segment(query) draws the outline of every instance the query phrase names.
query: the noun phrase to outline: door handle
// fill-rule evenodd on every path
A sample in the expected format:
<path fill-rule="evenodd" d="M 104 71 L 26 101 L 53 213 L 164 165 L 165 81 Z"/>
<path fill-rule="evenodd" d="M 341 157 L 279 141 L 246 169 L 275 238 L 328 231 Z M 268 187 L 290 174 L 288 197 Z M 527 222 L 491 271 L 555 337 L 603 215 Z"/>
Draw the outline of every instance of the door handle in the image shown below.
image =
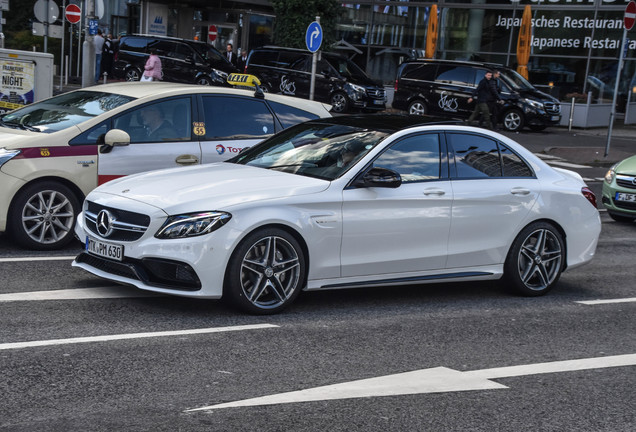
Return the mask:
<path fill-rule="evenodd" d="M 443 189 L 435 188 L 428 188 L 430 189 L 425 189 L 423 192 L 424 195 L 428 196 L 430 195 L 441 196 L 445 195 L 445 191 Z"/>
<path fill-rule="evenodd" d="M 512 188 L 510 192 L 514 195 L 529 195 L 531 191 L 529 189 L 518 187 L 514 187 L 516 188 Z"/>
<path fill-rule="evenodd" d="M 197 164 L 199 163 L 199 159 L 197 156 L 193 155 L 189 155 L 185 154 L 187 155 L 182 155 L 178 156 L 175 160 L 176 163 L 182 165 L 190 165 Z"/>

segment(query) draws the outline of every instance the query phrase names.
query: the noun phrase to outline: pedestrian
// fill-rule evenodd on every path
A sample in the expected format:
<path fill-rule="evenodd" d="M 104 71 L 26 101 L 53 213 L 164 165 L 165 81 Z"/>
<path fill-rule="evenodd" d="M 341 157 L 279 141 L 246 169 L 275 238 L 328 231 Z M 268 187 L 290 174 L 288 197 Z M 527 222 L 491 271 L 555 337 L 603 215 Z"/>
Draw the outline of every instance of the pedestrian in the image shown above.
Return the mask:
<path fill-rule="evenodd" d="M 155 48 L 151 48 L 150 55 L 145 64 L 144 71 L 141 81 L 156 81 L 162 79 L 162 68 L 161 61 L 157 53 Z"/>
<path fill-rule="evenodd" d="M 492 89 L 491 93 L 495 94 L 497 95 L 496 99 L 489 104 L 489 108 L 491 113 L 491 122 L 494 130 L 498 130 L 499 105 L 503 103 L 503 101 L 501 97 L 499 80 L 500 74 L 500 70 L 494 69 L 492 78 L 489 82 Z"/>
<path fill-rule="evenodd" d="M 240 73 L 245 73 L 245 71 L 247 63 L 247 50 L 245 49 L 241 49 L 241 55 L 238 59 L 237 62 L 237 66 L 239 70 Z"/>
<path fill-rule="evenodd" d="M 473 96 L 468 99 L 468 103 L 470 103 L 474 100 L 476 100 L 476 105 L 474 110 L 467 121 L 469 124 L 473 124 L 474 120 L 479 116 L 480 120 L 484 122 L 487 128 L 492 129 L 492 122 L 491 122 L 489 106 L 493 101 L 499 101 L 500 97 L 498 93 L 494 91 L 490 83 L 493 75 L 492 71 L 489 70 L 473 92 Z"/>
<path fill-rule="evenodd" d="M 226 49 L 226 57 L 229 62 L 236 67 L 237 67 L 237 57 L 235 53 L 233 51 L 233 45 L 230 43 L 228 43 Z"/>
<path fill-rule="evenodd" d="M 106 74 L 107 77 L 112 77 L 112 68 L 114 57 L 115 51 L 114 42 L 111 34 L 107 34 L 105 38 L 102 52 L 101 69 L 101 75 Z"/>
<path fill-rule="evenodd" d="M 98 83 L 101 75 L 101 63 L 102 57 L 103 47 L 105 40 L 102 35 L 102 30 L 98 28 L 97 34 L 94 38 L 93 42 L 95 50 L 95 83 Z"/>

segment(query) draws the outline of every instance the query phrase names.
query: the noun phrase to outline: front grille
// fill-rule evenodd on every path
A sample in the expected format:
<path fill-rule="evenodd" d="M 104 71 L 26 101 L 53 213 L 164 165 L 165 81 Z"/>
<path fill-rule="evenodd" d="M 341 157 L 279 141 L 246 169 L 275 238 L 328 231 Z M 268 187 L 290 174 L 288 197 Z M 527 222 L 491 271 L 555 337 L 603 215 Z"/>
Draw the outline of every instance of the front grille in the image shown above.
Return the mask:
<path fill-rule="evenodd" d="M 384 98 L 385 96 L 385 91 L 382 89 L 367 89 L 367 94 L 371 97 L 380 98 Z"/>
<path fill-rule="evenodd" d="M 134 241 L 139 239 L 146 231 L 150 223 L 150 217 L 142 214 L 114 208 L 100 205 L 89 201 L 84 215 L 87 229 L 97 236 L 111 240 L 118 241 Z M 97 228 L 97 217 L 102 210 L 106 210 L 111 214 L 113 219 L 112 226 L 112 232 L 106 237 L 100 234 Z"/>
<path fill-rule="evenodd" d="M 612 199 L 613 203 L 615 207 L 627 210 L 636 210 L 636 203 L 633 202 L 619 201 Z"/>
<path fill-rule="evenodd" d="M 636 177 L 623 175 L 618 174 L 616 177 L 616 181 L 617 185 L 623 187 L 631 189 L 636 189 Z"/>
<path fill-rule="evenodd" d="M 75 259 L 79 263 L 84 263 L 96 269 L 113 275 L 143 282 L 146 285 L 163 288 L 187 291 L 196 291 L 201 289 L 201 282 L 194 270 L 187 264 L 176 261 L 151 258 L 139 260 L 138 259 L 126 258 L 121 262 L 111 260 L 83 252 Z"/>
<path fill-rule="evenodd" d="M 544 106 L 547 113 L 553 115 L 557 115 L 561 114 L 561 109 L 560 104 L 552 102 L 544 102 Z"/>

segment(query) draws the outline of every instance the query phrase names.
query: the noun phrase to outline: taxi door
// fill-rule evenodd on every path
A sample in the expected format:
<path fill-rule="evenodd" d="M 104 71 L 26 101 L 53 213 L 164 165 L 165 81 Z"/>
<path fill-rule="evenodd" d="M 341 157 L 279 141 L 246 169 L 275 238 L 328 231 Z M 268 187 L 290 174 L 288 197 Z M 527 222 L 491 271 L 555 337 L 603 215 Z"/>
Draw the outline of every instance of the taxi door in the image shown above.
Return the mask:
<path fill-rule="evenodd" d="M 201 119 L 204 121 L 195 124 L 194 133 L 200 138 L 202 157 L 201 163 L 207 163 L 220 162 L 236 155 L 244 148 L 253 146 L 276 132 L 276 122 L 272 113 L 264 100 L 256 98 L 245 92 L 251 96 L 219 95 L 203 95 L 199 96 L 200 109 L 202 113 Z"/>
<path fill-rule="evenodd" d="M 201 160 L 201 150 L 197 137 L 193 134 L 192 97 L 184 97 L 168 98 L 133 108 L 111 119 L 111 128 L 125 130 L 130 136 L 130 144 L 126 146 L 119 146 L 111 147 L 101 146 L 98 158 L 98 184 L 102 184 L 113 179 L 136 173 L 165 168 L 169 168 L 199 164 Z"/>

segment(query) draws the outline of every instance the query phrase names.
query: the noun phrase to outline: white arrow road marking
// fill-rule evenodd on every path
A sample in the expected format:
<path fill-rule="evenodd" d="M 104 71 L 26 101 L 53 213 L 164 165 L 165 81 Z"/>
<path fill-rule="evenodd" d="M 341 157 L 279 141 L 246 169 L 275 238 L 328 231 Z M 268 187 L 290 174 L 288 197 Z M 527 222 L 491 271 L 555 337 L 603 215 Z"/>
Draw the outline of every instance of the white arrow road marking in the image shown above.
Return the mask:
<path fill-rule="evenodd" d="M 111 287 L 103 287 L 72 289 L 22 292 L 0 294 L 0 303 L 4 302 L 27 301 L 60 300 L 100 299 L 126 298 L 149 297 L 159 297 L 162 295 L 133 288 L 117 286 Z"/>
<path fill-rule="evenodd" d="M 144 333 L 138 333 L 98 336 L 62 339 L 21 342 L 0 344 L 0 350 L 5 350 L 27 348 L 47 346 L 99 342 L 146 338 L 203 334 L 225 332 L 250 330 L 272 328 L 276 328 L 280 326 L 268 324 L 258 324 L 254 325 L 250 325 L 210 328 L 171 331 Z"/>
<path fill-rule="evenodd" d="M 41 257 L 20 257 L 4 258 L 0 258 L 0 262 L 23 262 L 44 261 L 49 261 L 66 260 L 73 261 L 77 256 L 43 256 Z"/>
<path fill-rule="evenodd" d="M 585 301 L 577 301 L 577 303 L 588 305 L 610 304 L 615 303 L 621 303 L 636 302 L 636 297 L 632 298 L 616 299 L 593 300 Z"/>
<path fill-rule="evenodd" d="M 216 409 L 329 400 L 419 394 L 508 388 L 503 385 L 489 380 L 494 379 L 539 374 L 636 365 L 636 354 L 623 355 L 523 365 L 463 372 L 441 367 L 421 370 L 331 385 L 220 404 L 191 409 L 185 412 L 192 412 Z"/>

